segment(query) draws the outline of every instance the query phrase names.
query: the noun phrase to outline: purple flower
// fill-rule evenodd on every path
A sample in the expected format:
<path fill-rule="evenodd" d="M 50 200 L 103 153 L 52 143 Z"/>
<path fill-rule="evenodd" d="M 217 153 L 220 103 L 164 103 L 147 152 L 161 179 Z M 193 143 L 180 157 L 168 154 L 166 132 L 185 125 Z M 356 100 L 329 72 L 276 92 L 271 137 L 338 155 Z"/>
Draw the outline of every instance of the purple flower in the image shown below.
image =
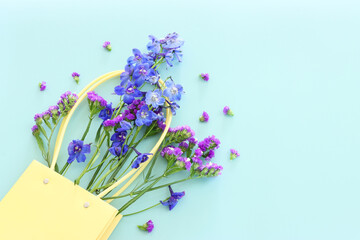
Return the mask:
<path fill-rule="evenodd" d="M 222 174 L 223 167 L 220 165 L 213 163 L 210 162 L 205 165 L 201 165 L 196 169 L 196 173 L 200 175 L 201 176 L 212 177 L 217 176 Z"/>
<path fill-rule="evenodd" d="M 169 104 L 172 114 L 175 115 L 176 115 L 176 110 L 181 107 L 175 102 L 170 102 L 167 100 L 165 101 Z"/>
<path fill-rule="evenodd" d="M 199 148 L 204 152 L 211 149 L 215 149 L 219 148 L 220 143 L 219 139 L 218 139 L 213 135 L 206 138 L 202 141 L 198 143 Z"/>
<path fill-rule="evenodd" d="M 149 39 L 152 41 L 147 44 L 147 48 L 150 52 L 151 51 L 155 53 L 159 53 L 161 49 L 160 43 L 158 39 L 152 35 L 149 35 Z"/>
<path fill-rule="evenodd" d="M 176 162 L 175 163 L 178 167 L 183 168 L 184 168 L 188 171 L 192 170 L 191 169 L 192 164 L 190 160 L 191 159 L 189 159 L 185 157 L 180 157 L 182 156 L 178 157 Z"/>
<path fill-rule="evenodd" d="M 77 162 L 84 162 L 86 159 L 85 153 L 86 154 L 90 153 L 90 144 L 84 144 L 83 141 L 79 140 L 74 140 L 69 144 L 68 149 L 68 151 L 69 157 L 67 161 L 68 163 L 72 163 L 76 158 Z"/>
<path fill-rule="evenodd" d="M 34 125 L 31 129 L 33 135 L 35 136 L 39 135 L 40 131 L 39 133 L 39 129 L 37 125 Z"/>
<path fill-rule="evenodd" d="M 98 105 L 98 107 L 102 108 L 107 106 L 107 101 L 103 98 L 93 91 L 90 92 L 87 93 L 87 94 L 89 102 L 96 103 L 94 104 Z"/>
<path fill-rule="evenodd" d="M 195 156 L 197 157 L 201 157 L 203 155 L 203 151 L 199 148 L 197 148 L 194 152 Z"/>
<path fill-rule="evenodd" d="M 147 105 L 145 105 L 141 107 L 139 111 L 137 111 L 136 116 L 135 124 L 138 126 L 147 125 L 145 126 L 150 126 L 155 119 L 156 121 L 157 115 L 152 111 L 150 111 Z"/>
<path fill-rule="evenodd" d="M 133 161 L 132 168 L 133 168 L 137 169 L 140 165 L 142 163 L 148 160 L 149 157 L 148 156 L 153 154 L 151 153 L 142 153 L 138 152 L 135 148 L 133 148 L 134 150 L 137 154 L 138 155 L 134 162 Z"/>
<path fill-rule="evenodd" d="M 103 126 L 106 127 L 114 127 L 116 124 L 117 123 L 113 120 L 111 119 L 107 119 L 103 121 Z"/>
<path fill-rule="evenodd" d="M 126 86 L 130 81 L 134 71 L 134 66 L 132 65 L 127 65 L 125 66 L 125 70 L 122 74 L 121 72 L 120 79 L 121 81 L 120 86 Z"/>
<path fill-rule="evenodd" d="M 157 121 L 157 126 L 162 130 L 164 130 L 166 126 L 166 124 L 162 121 Z"/>
<path fill-rule="evenodd" d="M 46 83 L 47 82 L 43 81 L 40 83 L 39 84 L 40 91 L 44 91 L 46 88 Z"/>
<path fill-rule="evenodd" d="M 107 104 L 105 108 L 101 110 L 99 114 L 99 118 L 103 119 L 104 121 L 110 119 L 111 119 L 113 112 L 112 103 L 108 103 L 110 104 Z"/>
<path fill-rule="evenodd" d="M 181 148 L 185 150 L 188 149 L 189 146 L 187 142 L 184 141 L 180 143 L 179 146 Z"/>
<path fill-rule="evenodd" d="M 136 87 L 140 87 L 145 81 L 146 80 L 148 80 L 150 76 L 152 76 L 156 75 L 154 69 L 150 68 L 149 63 L 144 63 L 142 64 L 137 64 L 134 69 L 133 78 L 135 81 L 134 83 Z"/>
<path fill-rule="evenodd" d="M 208 122 L 209 118 L 209 117 L 208 113 L 204 111 L 199 119 L 201 122 Z"/>
<path fill-rule="evenodd" d="M 223 110 L 223 113 L 226 115 L 233 116 L 234 114 L 230 108 L 228 107 L 230 106 L 225 106 Z"/>
<path fill-rule="evenodd" d="M 79 81 L 80 74 L 76 73 L 78 72 L 73 72 L 72 75 L 73 78 L 76 82 L 77 84 Z"/>
<path fill-rule="evenodd" d="M 125 87 L 120 86 L 120 85 L 115 87 L 115 93 L 118 95 L 124 95 L 124 97 L 123 101 L 128 104 L 130 104 L 134 101 L 136 97 L 140 97 L 143 96 L 143 93 L 137 89 L 136 88 L 135 89 L 133 84 L 129 84 Z"/>
<path fill-rule="evenodd" d="M 163 148 L 160 154 L 161 154 L 161 156 L 165 158 L 165 159 L 170 161 L 175 160 L 183 154 L 182 150 L 179 148 L 172 146 L 168 146 L 164 148 Z"/>
<path fill-rule="evenodd" d="M 138 225 L 138 227 L 140 230 L 147 231 L 148 233 L 152 232 L 152 231 L 154 227 L 154 225 L 152 221 L 150 219 L 149 221 L 142 225 Z"/>
<path fill-rule="evenodd" d="M 127 134 L 127 130 L 126 130 L 122 128 L 118 128 L 115 132 L 111 137 L 111 141 L 113 141 L 113 145 L 117 146 L 121 145 L 125 142 Z"/>
<path fill-rule="evenodd" d="M 208 81 L 209 79 L 209 74 L 207 73 L 201 73 L 200 76 L 204 81 Z"/>
<path fill-rule="evenodd" d="M 164 40 L 163 38 L 160 42 L 162 43 L 162 47 L 167 50 L 170 50 L 180 48 L 184 43 L 184 41 L 183 40 L 178 38 L 178 34 L 175 32 L 173 33 L 171 33 L 166 36 Z"/>
<path fill-rule="evenodd" d="M 113 50 L 112 49 L 110 41 L 105 41 L 103 44 L 103 48 L 107 49 L 109 51 Z"/>
<path fill-rule="evenodd" d="M 133 51 L 133 56 L 130 56 L 127 60 L 128 65 L 137 64 L 145 63 L 149 61 L 148 60 L 145 55 L 142 54 L 140 50 L 136 49 L 131 50 Z"/>
<path fill-rule="evenodd" d="M 176 84 L 171 80 L 172 81 L 168 81 L 165 83 L 167 88 L 164 91 L 163 95 L 167 97 L 168 97 L 171 102 L 175 101 L 179 101 L 181 99 L 181 95 L 183 92 L 183 88 L 180 84 Z"/>
<path fill-rule="evenodd" d="M 240 156 L 240 155 L 237 150 L 233 149 L 230 149 L 230 160 L 232 160 Z"/>
<path fill-rule="evenodd" d="M 165 103 L 165 99 L 162 96 L 162 91 L 160 89 L 156 89 L 156 90 L 147 92 L 145 97 L 145 101 L 147 105 L 151 105 L 155 108 L 164 104 Z"/>
<path fill-rule="evenodd" d="M 123 144 L 125 145 L 113 146 L 110 148 L 109 147 L 109 152 L 113 155 L 119 157 L 122 155 L 123 155 L 127 152 L 129 147 L 127 146 L 129 145 Z"/>
<path fill-rule="evenodd" d="M 168 134 L 171 135 L 172 135 L 177 139 L 173 139 L 175 140 L 179 143 L 192 137 L 194 137 L 195 133 L 190 127 L 185 125 L 186 126 L 178 126 L 174 128 L 169 128 Z"/>
<path fill-rule="evenodd" d="M 177 204 L 179 199 L 180 200 L 185 194 L 185 192 L 173 192 L 173 191 L 170 185 L 169 186 L 169 190 L 171 195 L 169 199 L 163 202 L 164 201 L 160 201 L 161 204 L 165 206 L 169 206 L 169 210 L 171 211 Z"/>

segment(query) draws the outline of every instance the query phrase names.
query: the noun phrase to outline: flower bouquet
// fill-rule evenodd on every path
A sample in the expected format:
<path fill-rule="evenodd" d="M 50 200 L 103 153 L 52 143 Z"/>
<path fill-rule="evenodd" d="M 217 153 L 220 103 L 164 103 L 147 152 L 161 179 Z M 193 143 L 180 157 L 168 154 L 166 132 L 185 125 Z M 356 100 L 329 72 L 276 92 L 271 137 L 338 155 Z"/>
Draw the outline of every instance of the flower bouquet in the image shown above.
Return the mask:
<path fill-rule="evenodd" d="M 0 203 L 0 239 L 107 239 L 122 217 L 139 213 L 159 205 L 166 206 L 171 211 L 184 195 L 185 191 L 173 192 L 173 185 L 187 180 L 219 176 L 223 167 L 211 161 L 221 142 L 214 136 L 207 137 L 202 141 L 198 141 L 193 130 L 188 126 L 170 127 L 171 120 L 179 108 L 179 102 L 184 92 L 182 86 L 169 77 L 161 81 L 159 66 L 173 67 L 174 60 L 181 62 L 183 42 L 175 32 L 160 40 L 151 36 L 147 48 L 149 52 L 145 54 L 137 49 L 133 49 L 133 55 L 128 58 L 124 71 L 116 71 L 108 73 L 96 79 L 84 88 L 78 95 L 70 92 L 63 93 L 56 105 L 43 112 L 35 115 L 35 124 L 31 130 L 47 166 L 34 161 Z M 68 157 L 64 161 L 57 162 L 66 128 L 75 110 L 85 98 L 88 102 L 89 118 L 87 125 L 80 125 L 85 128 L 82 136 L 74 136 L 67 149 Z M 167 187 L 170 193 L 168 198 L 160 200 L 156 203 L 144 209 L 129 213 L 126 209 L 147 193 Z M 111 104 L 93 90 L 105 81 L 120 78 L 112 94 L 118 95 L 118 102 Z M 139 144 L 146 139 L 155 139 L 153 150 L 145 152 L 139 151 Z M 73 182 L 64 177 L 71 168 L 82 168 L 82 171 Z M 176 181 L 172 177 L 180 172 L 186 172 L 186 177 Z M 139 228 L 148 231 L 155 226 L 150 221 Z M 123 204 L 117 209 L 109 204 L 115 200 L 122 200 Z M 96 132 L 94 139 L 87 139 L 90 131 Z M 57 137 L 53 152 L 51 148 L 56 131 Z M 164 160 L 167 164 L 156 164 Z M 142 172 L 144 177 L 137 178 Z"/>

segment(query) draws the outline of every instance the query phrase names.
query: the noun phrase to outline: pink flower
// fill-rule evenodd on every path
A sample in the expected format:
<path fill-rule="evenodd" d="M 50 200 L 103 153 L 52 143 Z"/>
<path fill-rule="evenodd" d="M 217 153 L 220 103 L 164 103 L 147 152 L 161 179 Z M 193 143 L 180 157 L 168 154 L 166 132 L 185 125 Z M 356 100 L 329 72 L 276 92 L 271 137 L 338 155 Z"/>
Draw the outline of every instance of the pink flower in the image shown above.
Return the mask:
<path fill-rule="evenodd" d="M 46 83 L 47 82 L 43 81 L 40 83 L 39 84 L 40 91 L 44 91 L 46 88 Z"/>
<path fill-rule="evenodd" d="M 204 81 L 208 81 L 209 79 L 209 74 L 207 73 L 201 73 L 200 76 Z"/>

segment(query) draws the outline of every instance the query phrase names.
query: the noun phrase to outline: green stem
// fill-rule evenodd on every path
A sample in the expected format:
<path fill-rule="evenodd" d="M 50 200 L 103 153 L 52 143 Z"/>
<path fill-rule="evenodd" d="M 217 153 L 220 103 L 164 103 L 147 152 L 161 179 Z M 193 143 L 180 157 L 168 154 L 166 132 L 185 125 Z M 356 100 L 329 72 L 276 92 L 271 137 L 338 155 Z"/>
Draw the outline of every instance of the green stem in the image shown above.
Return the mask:
<path fill-rule="evenodd" d="M 81 139 L 83 141 L 84 141 L 88 133 L 92 122 L 94 118 L 94 116 L 90 116 L 89 119 L 89 121 L 86 129 Z"/>
<path fill-rule="evenodd" d="M 155 207 L 160 205 L 161 203 L 160 202 L 156 204 L 147 208 L 143 209 L 143 210 L 128 214 L 123 215 L 123 217 L 134 215 L 148 210 Z M 166 198 L 165 202 L 167 200 Z"/>
<path fill-rule="evenodd" d="M 159 178 L 143 190 L 135 197 L 129 201 L 122 207 L 120 208 L 118 212 L 121 214 L 124 210 L 126 210 L 129 206 L 135 202 L 150 189 L 158 182 L 162 179 L 160 178 Z"/>
<path fill-rule="evenodd" d="M 165 184 L 152 188 L 149 189 L 148 192 L 152 191 L 165 187 L 179 183 L 189 180 L 194 179 L 201 178 L 201 176 L 197 177 L 190 177 L 180 180 Z M 103 200 L 116 199 L 125 197 L 139 194 L 142 191 L 138 191 L 133 193 L 131 192 L 127 194 L 111 197 L 102 198 Z M 161 175 L 161 177 L 160 180 L 162 177 Z M 155 178 L 154 180 L 156 180 Z"/>

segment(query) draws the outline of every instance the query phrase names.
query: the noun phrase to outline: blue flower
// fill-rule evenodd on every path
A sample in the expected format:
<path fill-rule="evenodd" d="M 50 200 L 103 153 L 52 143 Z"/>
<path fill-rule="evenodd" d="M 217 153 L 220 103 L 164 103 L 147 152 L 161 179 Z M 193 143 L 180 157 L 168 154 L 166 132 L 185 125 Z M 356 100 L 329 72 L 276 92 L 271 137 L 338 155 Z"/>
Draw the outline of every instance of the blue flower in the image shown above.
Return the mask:
<path fill-rule="evenodd" d="M 147 125 L 145 126 L 150 126 L 152 123 L 157 117 L 157 115 L 152 111 L 150 111 L 147 105 L 145 105 L 141 107 L 140 110 L 137 111 L 136 116 L 135 124 L 138 126 Z"/>
<path fill-rule="evenodd" d="M 147 62 L 147 58 L 140 52 L 141 51 L 137 49 L 133 49 L 133 52 L 134 56 L 130 56 L 127 60 L 128 65 L 137 64 Z"/>
<path fill-rule="evenodd" d="M 146 94 L 146 96 L 145 101 L 147 105 L 151 105 L 155 108 L 164 104 L 165 103 L 165 99 L 162 96 L 162 91 L 159 89 L 157 89 L 153 91 L 148 91 Z"/>
<path fill-rule="evenodd" d="M 160 201 L 161 204 L 165 206 L 169 206 L 169 208 L 170 212 L 177 204 L 179 199 L 180 200 L 185 194 L 185 192 L 173 192 L 173 191 L 170 185 L 169 186 L 168 185 L 169 189 L 171 195 L 169 199 L 166 201 Z"/>
<path fill-rule="evenodd" d="M 168 65 L 168 66 L 172 67 L 174 65 L 170 62 L 172 62 L 174 56 L 173 55 L 172 51 L 167 52 L 164 56 L 166 61 Z"/>
<path fill-rule="evenodd" d="M 103 119 L 104 121 L 108 119 L 111 119 L 113 112 L 112 103 L 109 103 L 105 108 L 101 110 L 99 114 L 99 118 Z"/>
<path fill-rule="evenodd" d="M 140 163 L 142 163 L 148 160 L 149 157 L 148 156 L 153 154 L 149 153 L 139 153 L 136 151 L 138 153 L 138 157 L 135 160 L 132 165 L 132 168 L 136 168 L 135 169 L 139 167 L 140 165 Z"/>
<path fill-rule="evenodd" d="M 85 153 L 86 154 L 90 153 L 90 144 L 84 144 L 83 141 L 79 140 L 73 140 L 69 145 L 68 147 L 68 151 L 69 157 L 67 161 L 68 163 L 72 163 L 76 158 L 77 162 L 84 162 L 86 159 Z"/>
<path fill-rule="evenodd" d="M 158 39 L 152 35 L 149 35 L 149 37 L 151 41 L 147 44 L 147 48 L 150 52 L 151 51 L 155 53 L 159 53 L 161 49 L 160 43 Z"/>
<path fill-rule="evenodd" d="M 150 76 L 156 75 L 154 69 L 150 68 L 150 67 L 149 63 L 146 63 L 142 64 L 137 64 L 135 67 L 133 75 L 133 79 L 136 81 L 134 82 L 136 87 L 140 87 Z"/>
<path fill-rule="evenodd" d="M 109 148 L 109 152 L 113 155 L 116 156 L 120 157 L 119 156 L 123 155 L 127 152 L 129 147 L 125 144 L 126 145 L 112 146 L 113 147 Z"/>
<path fill-rule="evenodd" d="M 133 84 L 128 84 L 128 86 L 126 87 L 119 86 L 121 85 L 115 87 L 115 93 L 118 95 L 124 95 L 124 97 L 123 101 L 128 104 L 131 104 L 134 100 L 136 97 L 140 97 L 143 96 L 143 93 L 137 89 L 136 88 L 135 89 Z"/>
<path fill-rule="evenodd" d="M 166 101 L 169 105 L 172 113 L 174 115 L 176 115 L 176 110 L 181 107 L 175 102 L 170 102 L 166 100 Z"/>
<path fill-rule="evenodd" d="M 126 140 L 127 132 L 126 130 L 122 128 L 118 128 L 115 132 L 111 137 L 111 141 L 113 141 L 113 144 L 112 145 L 117 147 L 118 146 L 122 145 L 125 141 Z"/>
<path fill-rule="evenodd" d="M 121 72 L 120 79 L 121 81 L 120 86 L 126 86 L 130 81 L 133 74 L 134 68 L 132 65 L 127 65 L 125 66 L 125 70 L 122 74 Z"/>
<path fill-rule="evenodd" d="M 160 79 L 160 75 L 156 72 L 158 71 L 153 70 L 152 69 L 146 79 L 146 81 L 153 85 L 157 84 L 159 79 Z"/>
<path fill-rule="evenodd" d="M 181 99 L 181 95 L 183 92 L 183 88 L 180 84 L 176 84 L 171 80 L 172 81 L 168 81 L 165 83 L 167 88 L 164 91 L 163 95 L 167 97 L 168 97 L 171 102 L 175 101 L 179 101 Z"/>
<path fill-rule="evenodd" d="M 165 49 L 176 49 L 181 47 L 184 43 L 184 41 L 183 40 L 178 38 L 178 34 L 174 32 L 167 35 L 163 41 L 162 39 L 162 47 Z"/>

